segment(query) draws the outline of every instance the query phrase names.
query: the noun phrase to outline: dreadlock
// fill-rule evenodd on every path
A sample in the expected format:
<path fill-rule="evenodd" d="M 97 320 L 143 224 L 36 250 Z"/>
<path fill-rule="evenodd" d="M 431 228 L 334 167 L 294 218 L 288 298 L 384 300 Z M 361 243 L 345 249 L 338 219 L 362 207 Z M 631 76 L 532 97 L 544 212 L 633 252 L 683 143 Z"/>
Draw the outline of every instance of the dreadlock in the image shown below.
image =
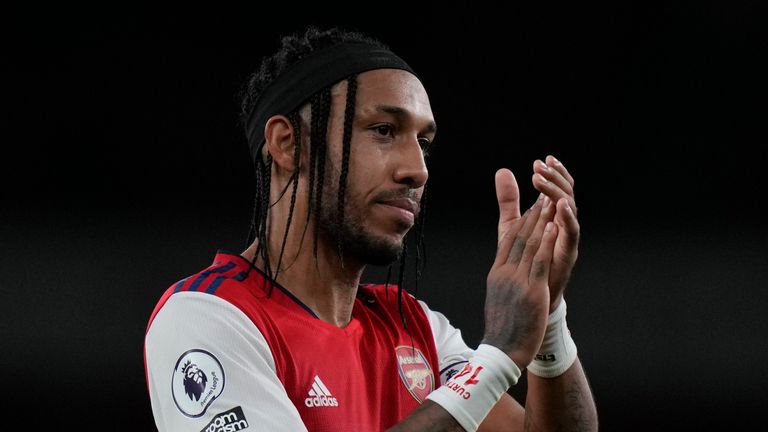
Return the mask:
<path fill-rule="evenodd" d="M 310 157 L 310 173 L 309 196 L 307 221 L 308 223 L 314 204 L 314 210 L 315 214 L 319 215 L 321 210 L 325 173 L 325 165 L 327 150 L 327 133 L 328 119 L 330 115 L 330 89 L 326 88 L 312 98 L 312 111 L 311 118 L 312 122 L 310 143 L 312 147 Z M 314 230 L 313 253 L 317 258 L 317 248 L 318 230 Z"/>
<path fill-rule="evenodd" d="M 270 155 L 255 158 L 256 189 L 252 216 L 246 243 L 246 248 L 258 240 L 250 271 L 260 258 L 263 263 L 263 271 L 267 278 L 270 292 L 281 270 L 289 230 L 292 223 L 297 193 L 302 150 L 302 119 L 299 113 L 301 106 L 287 115 L 294 130 L 294 173 L 274 204 L 270 202 L 270 196 L 272 159 Z M 281 48 L 275 53 L 262 61 L 257 71 L 250 76 L 240 92 L 241 123 L 246 132 L 249 115 L 261 94 L 272 81 L 295 63 L 315 51 L 344 42 L 363 42 L 387 49 L 386 45 L 361 33 L 344 31 L 337 28 L 322 30 L 310 26 L 303 35 L 291 35 L 281 38 Z M 327 130 L 330 111 L 331 97 L 330 87 L 322 90 L 309 98 L 310 118 L 309 122 L 308 213 L 302 236 L 302 242 L 312 213 L 319 216 L 322 206 L 327 153 Z M 357 75 L 346 78 L 347 89 L 339 180 L 337 209 L 339 227 L 344 225 L 346 196 L 357 85 Z M 421 210 L 415 227 L 405 238 L 399 263 L 398 292 L 398 303 L 403 324 L 407 330 L 406 320 L 402 310 L 402 293 L 406 283 L 407 244 L 415 235 L 415 286 L 417 290 L 425 259 L 423 235 L 423 224 L 425 216 L 426 193 L 421 198 Z M 281 199 L 292 185 L 289 212 L 277 262 L 274 268 L 269 252 L 267 217 L 270 208 Z M 318 229 L 314 231 L 313 252 L 317 257 Z M 343 250 L 340 239 L 337 245 L 340 260 L 343 267 Z M 389 286 L 392 269 L 390 265 L 385 286 Z"/>
<path fill-rule="evenodd" d="M 339 227 L 343 227 L 344 217 L 344 209 L 346 194 L 347 178 L 351 144 L 352 126 L 354 117 L 356 93 L 357 87 L 357 76 L 353 75 L 347 79 L 346 105 L 345 106 L 342 148 L 342 157 L 338 193 L 338 221 Z M 339 238 L 338 247 L 338 251 L 341 262 L 342 268 L 344 264 L 341 240 Z"/>

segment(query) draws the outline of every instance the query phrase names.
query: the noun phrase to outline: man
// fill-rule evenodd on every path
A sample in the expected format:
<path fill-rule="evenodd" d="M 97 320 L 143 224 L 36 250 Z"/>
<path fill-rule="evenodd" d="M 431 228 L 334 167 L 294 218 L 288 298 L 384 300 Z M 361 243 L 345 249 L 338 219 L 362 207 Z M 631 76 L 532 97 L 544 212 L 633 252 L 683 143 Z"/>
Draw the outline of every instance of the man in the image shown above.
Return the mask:
<path fill-rule="evenodd" d="M 147 382 L 158 430 L 230 431 L 246 429 L 277 431 L 311 431 L 597 430 L 596 412 L 589 387 L 567 330 L 562 294 L 576 258 L 579 231 L 573 196 L 573 178 L 553 156 L 535 164 L 534 185 L 542 194 L 537 202 L 521 216 L 517 183 L 511 172 L 502 168 L 495 176 L 500 211 L 498 252 L 487 281 L 486 319 L 484 341 L 473 351 L 462 341 L 460 332 L 441 314 L 401 290 L 402 286 L 359 284 L 366 264 L 388 264 L 400 258 L 403 269 L 409 241 L 407 236 L 423 218 L 423 193 L 428 175 L 424 157 L 437 129 L 425 88 L 408 65 L 380 43 L 356 33 L 311 28 L 303 35 L 284 38 L 282 49 L 264 61 L 248 83 L 244 98 L 244 122 L 256 169 L 257 193 L 249 247 L 239 255 L 220 250 L 210 267 L 169 287 L 150 318 L 145 343 Z M 529 385 L 525 409 L 506 393 L 527 367 Z"/>

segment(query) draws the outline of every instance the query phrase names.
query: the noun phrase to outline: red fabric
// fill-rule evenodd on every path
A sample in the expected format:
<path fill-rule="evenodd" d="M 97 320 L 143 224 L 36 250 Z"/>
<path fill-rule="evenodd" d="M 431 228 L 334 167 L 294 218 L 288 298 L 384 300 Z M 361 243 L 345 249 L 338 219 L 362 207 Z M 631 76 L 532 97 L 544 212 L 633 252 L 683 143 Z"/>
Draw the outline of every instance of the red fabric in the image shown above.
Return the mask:
<path fill-rule="evenodd" d="M 251 319 L 268 343 L 274 359 L 278 377 L 309 431 L 380 431 L 392 426 L 412 412 L 439 383 L 438 361 L 431 328 L 424 310 L 413 297 L 403 292 L 403 313 L 407 319 L 408 330 L 404 329 L 398 309 L 397 288 L 390 285 L 388 294 L 383 285 L 364 285 L 359 288 L 350 323 L 344 328 L 339 328 L 319 319 L 285 289 L 275 284 L 270 291 L 264 275 L 254 267 L 242 282 L 231 276 L 249 271 L 250 263 L 239 255 L 219 251 L 211 268 L 234 263 L 234 268 L 208 276 L 196 286 L 196 291 L 206 291 L 216 277 L 226 276 L 211 293 L 235 305 Z M 159 302 L 152 318 L 175 289 L 187 290 L 202 272 L 170 288 Z M 311 398 L 319 390 L 322 397 Z M 318 377 L 324 389 L 316 383 Z"/>

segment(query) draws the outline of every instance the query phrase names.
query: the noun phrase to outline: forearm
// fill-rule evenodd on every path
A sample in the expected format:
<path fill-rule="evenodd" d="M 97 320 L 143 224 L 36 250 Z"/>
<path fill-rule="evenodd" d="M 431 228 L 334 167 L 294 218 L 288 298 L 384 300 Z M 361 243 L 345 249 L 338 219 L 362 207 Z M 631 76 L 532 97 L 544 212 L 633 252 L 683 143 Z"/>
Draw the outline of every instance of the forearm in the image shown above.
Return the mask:
<path fill-rule="evenodd" d="M 528 389 L 525 408 L 525 431 L 598 431 L 598 421 L 595 403 L 585 374 L 578 357 L 571 367 L 563 374 L 554 378 L 542 378 L 528 372 Z"/>
<path fill-rule="evenodd" d="M 454 418 L 454 417 L 438 404 L 426 399 L 417 409 L 401 422 L 391 428 L 387 429 L 387 432 L 404 432 L 413 431 L 436 432 L 464 432 L 464 430 Z"/>

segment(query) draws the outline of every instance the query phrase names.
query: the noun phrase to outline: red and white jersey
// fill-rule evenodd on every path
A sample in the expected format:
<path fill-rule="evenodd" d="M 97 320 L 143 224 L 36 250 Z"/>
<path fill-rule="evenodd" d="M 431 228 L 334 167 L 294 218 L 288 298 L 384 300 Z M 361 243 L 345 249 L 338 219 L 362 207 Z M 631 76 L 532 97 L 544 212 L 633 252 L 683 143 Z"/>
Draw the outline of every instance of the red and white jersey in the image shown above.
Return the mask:
<path fill-rule="evenodd" d="M 381 431 L 404 419 L 436 388 L 464 365 L 474 352 L 462 340 L 461 334 L 445 317 L 409 295 L 403 295 L 402 307 L 409 328 L 403 327 L 398 307 L 397 288 L 378 285 L 359 286 L 350 324 L 342 328 L 324 322 L 287 290 L 274 283 L 271 290 L 264 275 L 241 256 L 219 250 L 210 267 L 171 286 L 160 299 L 150 319 L 145 339 L 145 364 L 149 393 L 156 425 L 160 431 L 186 431 L 219 432 L 244 430 L 295 431 Z"/>

